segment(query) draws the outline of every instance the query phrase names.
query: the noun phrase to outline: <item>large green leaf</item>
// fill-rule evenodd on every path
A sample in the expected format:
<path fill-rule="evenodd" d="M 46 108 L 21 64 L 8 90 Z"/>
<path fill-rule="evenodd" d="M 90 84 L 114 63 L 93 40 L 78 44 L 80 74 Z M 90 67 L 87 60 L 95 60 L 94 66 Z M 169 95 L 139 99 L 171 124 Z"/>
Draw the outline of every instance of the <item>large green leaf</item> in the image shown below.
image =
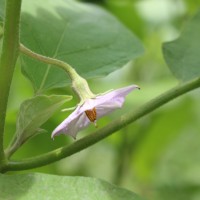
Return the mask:
<path fill-rule="evenodd" d="M 21 106 L 20 105 L 20 109 L 17 121 L 16 135 L 17 135 L 21 142 L 23 142 L 27 139 L 31 137 L 39 131 L 40 131 L 39 127 L 47 121 L 58 108 L 66 102 L 72 99 L 72 97 L 71 96 L 67 96 L 55 95 L 48 96 L 40 95 L 42 96 L 37 96 L 27 100 L 23 102 Z"/>
<path fill-rule="evenodd" d="M 22 174 L 20 175 L 0 175 L 0 199 L 18 200 L 33 200 L 37 199 L 40 200 L 44 199 L 53 200 L 106 200 L 142 200 L 138 196 L 131 192 L 127 190 L 117 187 L 106 182 L 95 178 L 77 177 L 68 177 L 51 175 L 43 174 Z"/>
<path fill-rule="evenodd" d="M 71 65 L 82 75 L 87 78 L 95 77 L 105 75 L 121 67 L 128 62 L 143 53 L 143 48 L 139 40 L 114 17 L 102 9 L 96 6 L 77 2 L 73 0 L 44 0 L 46 1 L 40 0 L 35 1 L 27 0 L 23 2 L 22 8 L 21 31 L 21 39 L 22 43 L 34 51 L 38 53 L 65 61 Z M 24 74 L 30 79 L 33 84 L 35 91 L 42 92 L 45 90 L 57 87 L 62 87 L 69 83 L 67 76 L 61 69 L 47 65 L 24 56 L 22 58 L 22 69 Z"/>
<path fill-rule="evenodd" d="M 175 76 L 177 78 L 181 80 L 182 81 L 188 81 L 191 79 L 195 78 L 200 77 L 200 11 L 188 22 L 179 38 L 171 42 L 165 43 L 163 46 L 163 51 L 165 59 L 170 69 Z"/>

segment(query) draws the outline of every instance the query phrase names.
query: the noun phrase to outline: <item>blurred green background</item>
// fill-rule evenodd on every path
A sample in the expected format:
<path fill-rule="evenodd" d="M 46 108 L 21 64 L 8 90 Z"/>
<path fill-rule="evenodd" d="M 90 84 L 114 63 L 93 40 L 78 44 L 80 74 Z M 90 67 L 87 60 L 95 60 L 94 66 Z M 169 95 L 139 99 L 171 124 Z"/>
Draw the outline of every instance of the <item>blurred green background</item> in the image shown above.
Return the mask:
<path fill-rule="evenodd" d="M 139 194 L 149 200 L 167 200 L 171 199 L 176 200 L 200 200 L 200 194 L 200 116 L 199 89 L 177 99 L 160 108 L 149 115 L 128 126 L 110 137 L 89 148 L 70 157 L 50 165 L 29 171 L 33 171 L 63 175 L 74 176 L 88 176 L 97 177 L 131 190 Z M 125 86 L 134 83 L 141 87 L 141 91 L 135 91 L 128 95 L 123 109 L 117 111 L 110 115 L 99 120 L 98 125 L 102 127 L 120 115 L 143 104 L 153 98 L 178 84 L 178 82 L 172 75 L 164 61 L 162 54 L 162 43 L 173 40 L 179 36 L 183 26 L 186 22 L 200 7 L 200 0 L 100 0 L 84 0 L 85 3 L 95 3 L 103 7 L 117 17 L 123 24 L 137 35 L 145 46 L 145 54 L 138 59 L 129 63 L 121 69 L 111 74 L 107 77 L 89 80 L 91 88 L 95 93 L 99 93 Z M 16 159 L 37 155 L 67 144 L 74 142 L 71 138 L 63 135 L 56 137 L 54 141 L 50 137 L 51 131 L 64 119 L 69 115 L 69 112 L 58 112 L 42 127 L 49 132 L 37 136 L 25 144 L 13 157 Z M 22 102 L 33 95 L 31 84 L 21 74 L 19 64 L 16 69 L 11 91 L 7 119 L 5 145 L 7 145 L 15 130 L 15 123 L 19 107 Z M 67 88 L 50 91 L 48 93 L 65 94 L 72 94 L 72 89 Z M 80 133 L 77 138 L 80 138 L 96 129 L 92 125 Z M 78 101 L 75 96 L 73 101 L 67 103 L 64 107 L 74 106 Z"/>

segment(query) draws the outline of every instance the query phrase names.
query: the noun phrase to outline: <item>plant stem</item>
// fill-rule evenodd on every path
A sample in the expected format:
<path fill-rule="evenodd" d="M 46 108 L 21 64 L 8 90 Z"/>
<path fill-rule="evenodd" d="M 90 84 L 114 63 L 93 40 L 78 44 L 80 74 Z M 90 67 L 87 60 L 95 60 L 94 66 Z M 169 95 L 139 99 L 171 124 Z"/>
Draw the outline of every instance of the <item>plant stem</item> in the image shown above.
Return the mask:
<path fill-rule="evenodd" d="M 16 161 L 12 161 L 7 164 L 4 169 L 5 173 L 7 171 L 23 170 L 30 169 L 43 166 L 59 160 L 66 157 L 70 156 L 96 143 L 105 138 L 124 127 L 142 117 L 155 110 L 161 106 L 181 95 L 199 87 L 200 87 L 200 78 L 198 78 L 173 88 L 152 100 L 147 103 L 136 110 L 129 113 L 124 114 L 118 119 L 112 122 L 103 128 L 96 131 L 92 134 L 85 137 L 68 146 L 62 147 L 45 154 L 27 159 L 18 162 Z"/>
<path fill-rule="evenodd" d="M 44 56 L 36 53 L 24 46 L 25 45 L 20 44 L 20 51 L 26 55 L 39 61 L 43 62 L 47 64 L 54 65 L 64 70 L 69 76 L 72 82 L 72 87 L 75 92 L 78 96 L 81 101 L 81 103 L 83 102 L 85 98 L 90 98 L 95 96 L 91 91 L 86 80 L 79 75 L 75 70 L 75 69 L 68 64 L 60 60 Z"/>
<path fill-rule="evenodd" d="M 18 138 L 16 134 L 15 134 L 11 141 L 9 145 L 5 150 L 5 154 L 6 158 L 8 158 L 9 159 L 21 145 L 21 144 L 19 140 L 19 136 Z"/>
<path fill-rule="evenodd" d="M 5 14 L 4 31 L 3 39 L 2 52 L 0 60 L 0 114 L 0 168 L 1 170 L 1 165 L 4 165 L 6 161 L 4 153 L 3 142 L 3 138 L 5 122 L 7 106 L 8 99 L 10 88 L 11 83 L 15 66 L 19 51 L 19 26 L 20 16 L 21 4 L 21 0 L 6 0 Z"/>
<path fill-rule="evenodd" d="M 20 44 L 20 51 L 26 55 L 42 62 L 47 63 L 45 64 L 50 64 L 55 65 L 67 72 L 67 73 L 71 79 L 72 80 L 73 80 L 77 73 L 76 72 L 70 65 L 64 62 L 63 61 L 48 57 L 38 54 L 29 49 L 22 44 Z"/>

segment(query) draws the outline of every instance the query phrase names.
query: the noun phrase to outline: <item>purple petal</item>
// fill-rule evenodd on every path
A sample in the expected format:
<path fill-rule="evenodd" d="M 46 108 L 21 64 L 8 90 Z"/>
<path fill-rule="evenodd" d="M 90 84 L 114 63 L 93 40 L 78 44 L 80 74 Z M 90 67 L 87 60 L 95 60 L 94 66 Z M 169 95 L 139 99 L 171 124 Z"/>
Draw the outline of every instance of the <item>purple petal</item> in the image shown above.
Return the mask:
<path fill-rule="evenodd" d="M 54 136 L 62 134 L 64 134 L 71 135 L 75 139 L 78 132 L 79 131 L 88 125 L 89 125 L 90 121 L 89 120 L 82 109 L 81 110 L 81 106 L 78 106 L 74 112 L 73 112 L 53 131 L 51 137 L 54 138 Z"/>
<path fill-rule="evenodd" d="M 86 110 L 90 110 L 94 108 L 96 106 L 95 101 L 96 98 L 92 98 L 94 99 L 89 99 L 85 100 L 84 104 L 80 106 L 80 112 L 85 112 Z"/>
<path fill-rule="evenodd" d="M 95 98 L 96 100 L 95 106 L 99 104 L 101 104 L 107 101 L 108 100 L 113 101 L 111 100 L 119 97 L 123 97 L 123 98 L 131 92 L 132 90 L 140 88 L 136 85 L 132 85 L 130 86 L 129 86 L 115 90 L 112 91 L 103 95 L 98 96 Z"/>
<path fill-rule="evenodd" d="M 113 100 L 109 102 L 108 100 L 106 103 L 98 105 L 96 108 L 97 115 L 97 119 L 101 118 L 101 117 L 110 113 L 118 108 L 121 108 L 125 99 L 121 97 L 122 98 L 118 98 L 112 99 Z"/>
<path fill-rule="evenodd" d="M 127 87 L 126 87 L 115 90 L 103 95 L 99 96 L 97 96 L 94 100 L 94 107 L 96 108 L 97 114 L 97 119 L 103 116 L 108 114 L 118 108 L 121 108 L 125 100 L 126 95 L 132 91 L 133 90 L 139 88 L 137 85 L 132 85 Z"/>

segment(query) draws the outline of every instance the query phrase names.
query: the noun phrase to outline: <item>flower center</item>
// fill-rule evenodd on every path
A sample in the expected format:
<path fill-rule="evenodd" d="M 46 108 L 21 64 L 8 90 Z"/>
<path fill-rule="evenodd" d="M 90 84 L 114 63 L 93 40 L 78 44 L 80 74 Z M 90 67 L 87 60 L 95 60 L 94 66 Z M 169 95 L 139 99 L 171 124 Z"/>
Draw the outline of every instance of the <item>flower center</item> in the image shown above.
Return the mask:
<path fill-rule="evenodd" d="M 90 110 L 86 110 L 85 113 L 88 118 L 91 122 L 95 123 L 95 126 L 98 126 L 96 124 L 96 120 L 97 116 L 96 109 L 94 108 Z"/>

